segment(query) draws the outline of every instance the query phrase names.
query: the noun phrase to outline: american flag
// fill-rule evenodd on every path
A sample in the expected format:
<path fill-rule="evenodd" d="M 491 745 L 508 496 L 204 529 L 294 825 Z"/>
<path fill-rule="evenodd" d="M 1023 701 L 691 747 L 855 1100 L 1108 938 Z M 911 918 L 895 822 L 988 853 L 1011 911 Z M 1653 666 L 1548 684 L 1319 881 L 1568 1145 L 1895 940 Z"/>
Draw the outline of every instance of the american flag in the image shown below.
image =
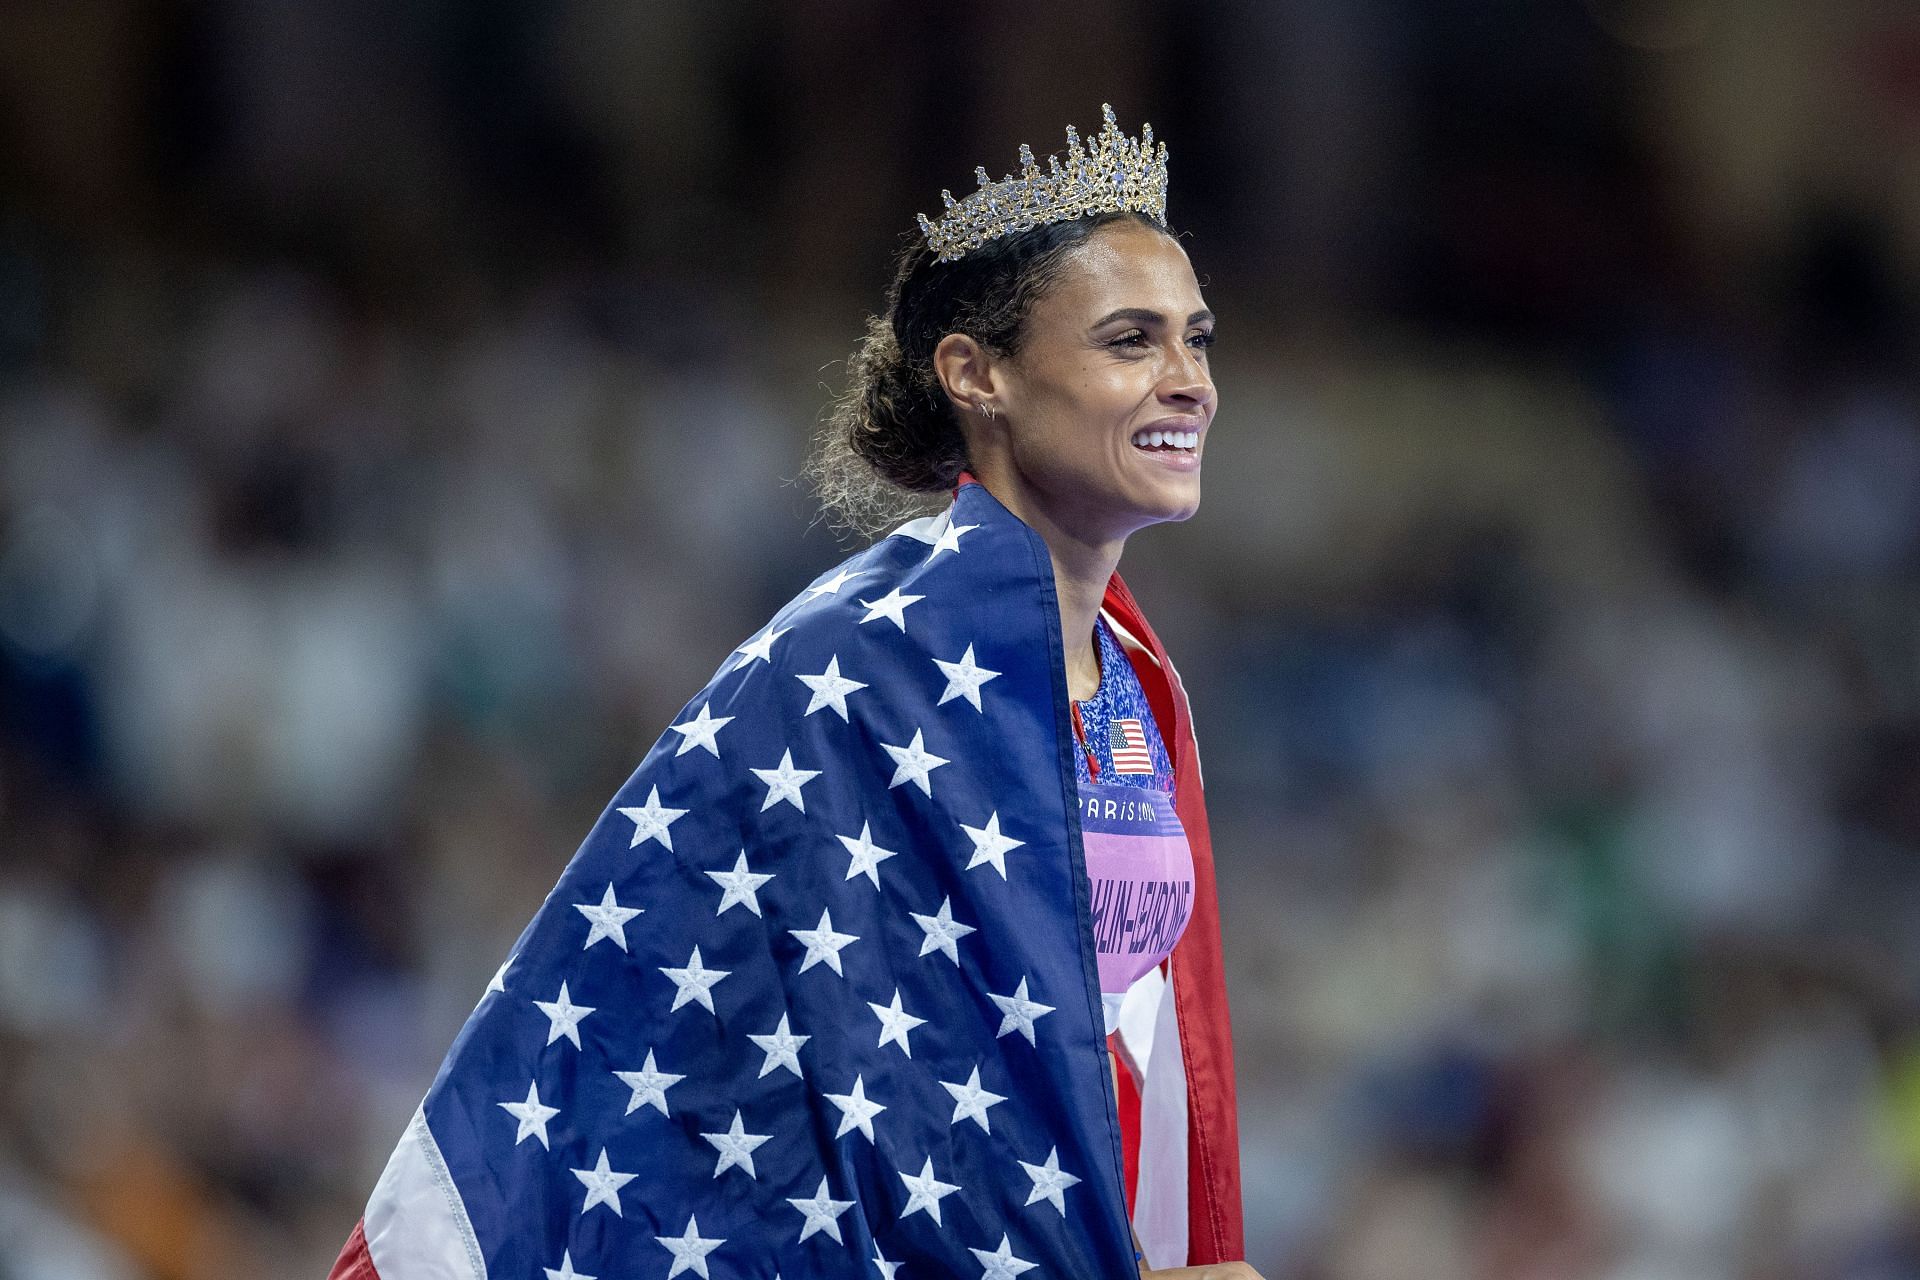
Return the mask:
<path fill-rule="evenodd" d="M 366 1209 L 362 1272 L 390 1280 L 424 1277 L 654 1280 L 834 1276 L 907 1280 L 1122 1276 L 1134 1273 L 1079 831 L 1051 567 L 1044 545 L 980 486 L 965 484 L 947 514 L 905 527 L 814 582 L 723 663 L 616 796 L 487 987 L 388 1165 Z"/>
<path fill-rule="evenodd" d="M 1119 774 L 1153 774 L 1154 768 L 1146 735 L 1141 720 L 1134 718 L 1115 718 L 1110 723 L 1109 748 L 1115 772 Z"/>

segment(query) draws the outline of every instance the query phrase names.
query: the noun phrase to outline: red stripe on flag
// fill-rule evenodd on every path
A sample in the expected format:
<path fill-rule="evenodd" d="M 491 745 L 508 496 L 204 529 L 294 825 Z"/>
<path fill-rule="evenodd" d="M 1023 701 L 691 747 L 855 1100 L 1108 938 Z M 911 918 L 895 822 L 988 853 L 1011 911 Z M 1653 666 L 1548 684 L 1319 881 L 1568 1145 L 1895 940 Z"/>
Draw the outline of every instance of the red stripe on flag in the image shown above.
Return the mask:
<path fill-rule="evenodd" d="M 1108 1036 L 1109 1050 L 1115 1069 L 1117 1116 L 1122 1137 L 1123 1159 L 1123 1186 L 1128 1216 L 1131 1220 L 1137 1195 L 1140 1163 L 1142 1098 L 1131 1068 L 1122 1059 L 1118 1032 Z"/>
<path fill-rule="evenodd" d="M 355 1227 L 328 1276 L 328 1280 L 380 1280 L 369 1253 L 364 1231 L 364 1219 Z"/>

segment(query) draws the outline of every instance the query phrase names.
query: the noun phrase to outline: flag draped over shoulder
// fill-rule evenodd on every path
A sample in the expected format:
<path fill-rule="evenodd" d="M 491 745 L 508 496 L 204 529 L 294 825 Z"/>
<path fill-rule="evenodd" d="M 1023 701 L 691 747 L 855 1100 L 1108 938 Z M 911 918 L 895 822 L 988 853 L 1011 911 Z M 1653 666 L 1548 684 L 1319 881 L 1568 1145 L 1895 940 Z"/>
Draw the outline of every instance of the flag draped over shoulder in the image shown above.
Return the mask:
<path fill-rule="evenodd" d="M 1045 544 L 977 484 L 967 483 L 945 515 L 904 527 L 812 584 L 721 666 L 615 797 L 486 990 L 393 1155 L 336 1275 L 393 1279 L 831 1277 L 1124 1277 L 1135 1270 L 1076 813 L 1057 607 Z"/>

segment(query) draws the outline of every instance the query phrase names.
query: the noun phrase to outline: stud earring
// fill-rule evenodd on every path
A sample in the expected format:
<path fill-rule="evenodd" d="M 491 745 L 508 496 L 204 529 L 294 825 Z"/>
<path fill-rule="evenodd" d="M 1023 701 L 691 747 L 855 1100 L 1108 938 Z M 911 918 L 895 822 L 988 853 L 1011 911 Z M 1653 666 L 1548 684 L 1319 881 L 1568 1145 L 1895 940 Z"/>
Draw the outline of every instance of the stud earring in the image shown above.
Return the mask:
<path fill-rule="evenodd" d="M 991 405 L 985 404 L 981 404 L 980 411 L 991 422 L 995 417 L 995 411 Z"/>

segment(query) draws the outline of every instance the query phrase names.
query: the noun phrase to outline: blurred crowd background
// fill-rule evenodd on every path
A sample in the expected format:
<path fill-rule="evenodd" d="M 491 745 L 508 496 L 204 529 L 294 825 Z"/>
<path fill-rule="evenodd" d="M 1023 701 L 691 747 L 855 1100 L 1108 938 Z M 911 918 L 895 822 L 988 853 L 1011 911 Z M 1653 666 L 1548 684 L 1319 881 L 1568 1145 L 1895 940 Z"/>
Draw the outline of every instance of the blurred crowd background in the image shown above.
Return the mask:
<path fill-rule="evenodd" d="M 1113 103 L 1129 130 L 1148 118 L 1172 149 L 1171 207 L 1220 316 L 1220 412 L 1199 518 L 1136 537 L 1125 566 L 1192 689 L 1216 827 L 1239 1058 L 1251 1260 L 1271 1280 L 1887 1280 L 1920 1275 L 1920 15 L 1897 0 L 1218 0 L 1208 5 L 544 0 L 11 0 L 0 9 L 0 1278 L 12 1280 L 222 1280 L 323 1275 L 458 1025 L 610 793 L 726 652 L 842 549 L 792 477 L 912 215 Z"/>

